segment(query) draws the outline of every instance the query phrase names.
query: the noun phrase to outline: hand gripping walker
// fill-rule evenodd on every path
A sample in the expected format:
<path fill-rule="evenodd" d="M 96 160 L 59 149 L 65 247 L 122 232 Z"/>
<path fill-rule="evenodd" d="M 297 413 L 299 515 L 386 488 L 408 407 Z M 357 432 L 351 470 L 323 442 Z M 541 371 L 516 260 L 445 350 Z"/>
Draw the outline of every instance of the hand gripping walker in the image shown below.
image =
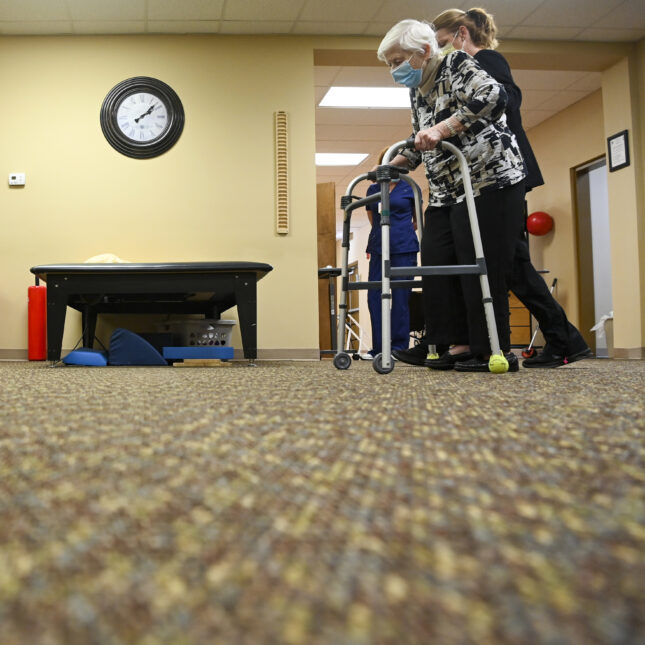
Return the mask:
<path fill-rule="evenodd" d="M 407 288 L 421 284 L 420 280 L 399 280 L 392 282 L 391 277 L 407 276 L 476 274 L 480 276 L 480 282 L 491 351 L 488 370 L 494 373 L 504 373 L 508 371 L 508 362 L 500 348 L 482 243 L 478 224 L 469 171 L 465 157 L 458 148 L 449 142 L 443 141 L 439 145 L 453 153 L 458 159 L 462 174 L 469 220 L 477 264 L 471 265 L 425 266 L 415 267 L 390 267 L 390 220 L 389 185 L 393 179 L 401 179 L 410 185 L 414 194 L 418 234 L 422 232 L 421 191 L 416 182 L 406 176 L 409 170 L 387 164 L 397 151 L 403 148 L 414 149 L 414 138 L 392 144 L 384 156 L 383 163 L 375 171 L 360 175 L 350 182 L 345 195 L 341 196 L 341 207 L 344 211 L 342 250 L 341 287 L 339 295 L 339 313 L 337 331 L 337 353 L 334 358 L 334 366 L 338 369 L 348 369 L 352 362 L 351 355 L 341 350 L 344 346 L 344 334 L 347 311 L 347 290 L 368 289 L 380 289 L 382 312 L 382 353 L 374 357 L 373 366 L 378 373 L 387 374 L 395 368 L 391 352 L 391 288 Z M 382 263 L 382 281 L 348 283 L 348 263 L 351 211 L 377 201 L 381 201 Z M 361 199 L 351 193 L 356 185 L 366 179 L 380 183 L 380 191 Z"/>

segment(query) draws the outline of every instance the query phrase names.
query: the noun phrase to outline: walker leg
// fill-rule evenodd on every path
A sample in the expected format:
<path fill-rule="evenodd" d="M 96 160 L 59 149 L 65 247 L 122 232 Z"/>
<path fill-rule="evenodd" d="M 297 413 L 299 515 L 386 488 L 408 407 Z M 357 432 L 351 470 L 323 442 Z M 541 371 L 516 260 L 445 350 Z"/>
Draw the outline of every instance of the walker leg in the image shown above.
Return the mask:
<path fill-rule="evenodd" d="M 391 299 L 392 301 L 390 278 L 390 214 L 389 181 L 381 183 L 381 225 L 382 259 L 381 305 L 382 347 L 380 358 L 376 356 L 373 366 L 376 371 L 385 374 L 393 370 L 393 361 L 391 353 Z"/>
<path fill-rule="evenodd" d="M 489 363 L 489 371 L 496 373 L 503 373 L 508 371 L 508 362 L 501 351 L 487 273 L 485 260 L 474 200 L 469 169 L 464 155 L 453 145 L 444 141 L 441 146 L 451 151 L 458 157 L 462 176 L 467 208 L 476 261 L 482 269 L 480 276 L 480 283 L 491 352 Z"/>
<path fill-rule="evenodd" d="M 346 212 L 344 217 L 343 230 L 341 276 L 341 287 L 339 295 L 337 335 L 337 341 L 336 345 L 338 353 L 342 352 L 345 344 L 345 328 L 347 317 L 347 306 L 348 298 L 347 294 L 348 278 L 348 260 L 349 248 L 350 226 L 350 215 Z"/>

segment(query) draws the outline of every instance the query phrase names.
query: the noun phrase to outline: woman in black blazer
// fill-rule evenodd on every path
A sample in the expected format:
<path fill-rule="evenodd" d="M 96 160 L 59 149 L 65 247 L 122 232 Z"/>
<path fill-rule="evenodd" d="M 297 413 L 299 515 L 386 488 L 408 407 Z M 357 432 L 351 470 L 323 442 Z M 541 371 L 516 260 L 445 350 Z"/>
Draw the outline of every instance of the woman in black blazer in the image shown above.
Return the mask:
<path fill-rule="evenodd" d="M 467 11 L 449 9 L 438 15 L 433 22 L 438 44 L 446 49 L 460 49 L 471 55 L 485 71 L 503 85 L 508 95 L 506 114 L 508 127 L 514 133 L 523 156 L 526 169 L 525 185 L 527 192 L 533 188 L 544 184 L 541 172 L 522 125 L 520 110 L 522 98 L 521 90 L 514 82 L 509 65 L 505 58 L 497 51 L 496 27 L 492 16 L 482 9 L 474 8 Z M 536 319 L 546 340 L 545 348 L 535 357 L 526 359 L 522 364 L 526 367 L 555 367 L 592 356 L 591 351 L 577 329 L 569 322 L 563 309 L 552 296 L 544 281 L 530 262 L 527 238 L 523 235 L 517 242 L 512 276 L 509 282 L 510 288 Z"/>

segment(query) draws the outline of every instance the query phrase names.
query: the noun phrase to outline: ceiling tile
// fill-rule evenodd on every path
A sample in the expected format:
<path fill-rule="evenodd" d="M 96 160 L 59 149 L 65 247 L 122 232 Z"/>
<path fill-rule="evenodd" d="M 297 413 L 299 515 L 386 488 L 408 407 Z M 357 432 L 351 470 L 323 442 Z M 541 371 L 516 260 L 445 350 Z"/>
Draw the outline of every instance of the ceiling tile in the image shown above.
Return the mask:
<path fill-rule="evenodd" d="M 580 91 L 563 90 L 559 92 L 551 99 L 543 103 L 540 107 L 540 109 L 549 109 L 556 112 L 560 111 L 584 98 L 589 93 Z"/>
<path fill-rule="evenodd" d="M 645 37 L 645 28 L 631 29 L 616 29 L 604 28 L 589 28 L 584 30 L 577 36 L 577 40 L 586 41 L 609 42 L 636 42 Z"/>
<path fill-rule="evenodd" d="M 345 87 L 397 87 L 388 69 L 383 63 L 380 67 L 343 67 L 334 80 L 334 85 Z"/>
<path fill-rule="evenodd" d="M 590 72 L 584 74 L 582 77 L 570 85 L 567 89 L 583 91 L 591 93 L 601 88 L 602 78 L 602 73 L 598 72 Z"/>
<path fill-rule="evenodd" d="M 372 109 L 348 109 L 326 108 L 316 108 L 316 123 L 331 125 L 391 125 L 399 123 L 404 124 L 410 123 L 410 111 L 406 109 L 396 110 Z"/>
<path fill-rule="evenodd" d="M 522 120 L 524 128 L 526 131 L 553 116 L 557 113 L 551 110 L 532 110 L 526 112 L 522 111 Z M 530 133 L 529 138 L 530 140 Z"/>
<path fill-rule="evenodd" d="M 234 21 L 222 20 L 220 33 L 225 34 L 264 34 L 268 35 L 275 34 L 285 34 L 289 33 L 293 26 L 293 22 L 287 21 L 255 21 L 251 22 L 245 21 Z"/>
<path fill-rule="evenodd" d="M 123 21 L 130 20 L 143 20 L 146 18 L 145 11 L 145 0 L 110 0 L 110 3 L 103 0 L 67 0 L 71 18 L 74 20 L 91 21 L 95 22 L 105 20 Z"/>
<path fill-rule="evenodd" d="M 138 21 L 129 20 L 121 21 L 108 20 L 94 21 L 90 20 L 86 21 L 82 20 L 75 20 L 73 23 L 73 30 L 75 34 L 83 35 L 92 34 L 122 34 L 145 33 L 146 29 L 146 24 L 144 20 Z"/>
<path fill-rule="evenodd" d="M 33 21 L 40 22 L 56 20 L 61 21 L 67 21 L 70 17 L 65 0 L 0 0 L 0 21 L 14 22 L 25 21 Z"/>
<path fill-rule="evenodd" d="M 488 0 L 485 4 L 485 8 L 487 12 L 492 14 L 495 22 L 499 26 L 500 24 L 509 25 L 519 24 L 534 12 L 543 2 L 543 0 Z"/>
<path fill-rule="evenodd" d="M 538 90 L 522 89 L 522 107 L 523 111 L 526 110 L 538 109 L 548 101 L 553 100 L 557 95 L 557 91 L 553 90 Z"/>
<path fill-rule="evenodd" d="M 601 28 L 608 27 L 606 28 L 645 29 L 645 3 L 641 0 L 627 0 L 606 15 L 592 26 Z"/>
<path fill-rule="evenodd" d="M 329 86 L 325 85 L 320 86 L 314 86 L 315 105 L 317 106 L 322 100 L 326 94 L 329 90 Z"/>
<path fill-rule="evenodd" d="M 573 40 L 581 30 L 579 27 L 565 27 L 555 26 L 551 27 L 527 26 L 518 26 L 511 30 L 508 36 L 510 38 L 545 40 Z"/>
<path fill-rule="evenodd" d="M 323 177 L 327 178 L 324 180 L 329 181 L 329 177 L 334 177 L 341 178 L 345 176 L 348 167 L 344 166 L 316 166 L 316 172 L 317 176 Z"/>
<path fill-rule="evenodd" d="M 367 2 L 342 0 L 307 0 L 304 5 L 298 20 L 307 21 L 315 21 L 325 22 L 332 18 L 341 24 L 348 21 L 351 22 L 364 23 L 367 21 L 372 21 L 380 3 L 372 0 L 365 1 Z"/>
<path fill-rule="evenodd" d="M 508 38 L 511 32 L 515 25 L 497 25 L 497 32 L 496 36 L 500 41 L 506 38 Z"/>
<path fill-rule="evenodd" d="M 536 11 L 521 22 L 523 26 L 541 26 L 558 25 L 564 27 L 580 28 L 589 26 L 601 18 L 607 15 L 624 0 L 568 0 L 564 2 L 560 0 L 544 0 Z"/>
<path fill-rule="evenodd" d="M 300 21 L 295 22 L 292 33 L 297 34 L 322 35 L 362 35 L 365 26 L 363 22 L 349 21 L 342 22 L 324 21 Z"/>
<path fill-rule="evenodd" d="M 374 142 L 376 140 L 394 141 L 399 140 L 399 134 L 401 130 L 405 130 L 400 125 L 358 126 L 316 124 L 316 140 L 319 141 L 345 140 L 366 141 Z M 411 125 L 408 125 L 407 131 L 411 129 Z"/>
<path fill-rule="evenodd" d="M 165 33 L 176 34 L 201 34 L 218 33 L 220 28 L 220 21 L 214 20 L 149 20 L 147 23 L 147 29 L 148 33 L 161 34 Z"/>
<path fill-rule="evenodd" d="M 373 17 L 374 21 L 389 23 L 390 27 L 402 20 L 412 18 L 419 20 L 424 20 L 430 22 L 435 16 L 446 8 L 446 4 L 436 0 L 398 0 L 395 2 L 388 2 L 382 3 L 380 7 Z M 462 8 L 466 0 L 458 0 L 450 5 L 456 8 Z"/>
<path fill-rule="evenodd" d="M 148 4 L 148 19 L 153 20 L 217 20 L 221 18 L 222 8 L 225 0 L 182 0 L 179 2 L 176 0 L 147 0 Z"/>
<path fill-rule="evenodd" d="M 574 83 L 586 76 L 589 72 L 575 71 L 513 70 L 513 76 L 516 84 L 521 88 L 523 92 L 527 90 L 559 90 L 568 88 Z"/>
<path fill-rule="evenodd" d="M 324 85 L 331 86 L 333 83 L 336 76 L 341 69 L 339 66 L 316 66 L 314 69 L 314 85 Z"/>
<path fill-rule="evenodd" d="M 224 20 L 238 20 L 245 21 L 254 20 L 295 21 L 298 17 L 302 6 L 305 0 L 273 0 L 262 2 L 255 0 L 234 0 L 226 3 L 223 16 Z"/>
<path fill-rule="evenodd" d="M 54 21 L 24 21 L 0 22 L 0 34 L 5 35 L 70 35 L 73 33 L 72 22 L 68 20 L 64 21 Z"/>
<path fill-rule="evenodd" d="M 371 36 L 375 36 L 380 38 L 384 37 L 387 32 L 395 23 L 391 22 L 369 22 L 363 32 L 363 35 Z"/>

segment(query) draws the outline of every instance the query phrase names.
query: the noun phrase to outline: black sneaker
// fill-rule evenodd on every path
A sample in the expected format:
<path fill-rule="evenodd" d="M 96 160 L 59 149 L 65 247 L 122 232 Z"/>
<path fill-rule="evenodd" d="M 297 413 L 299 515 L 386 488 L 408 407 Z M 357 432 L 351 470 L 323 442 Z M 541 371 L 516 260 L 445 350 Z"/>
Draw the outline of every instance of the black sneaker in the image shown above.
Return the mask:
<path fill-rule="evenodd" d="M 524 368 L 555 368 L 563 365 L 567 362 L 564 354 L 555 353 L 546 348 L 533 357 L 525 359 L 522 364 Z"/>
<path fill-rule="evenodd" d="M 588 346 L 583 349 L 572 353 L 567 353 L 566 360 L 567 364 L 571 363 L 587 358 L 593 358 L 593 352 Z"/>
<path fill-rule="evenodd" d="M 456 371 L 467 372 L 489 372 L 489 359 L 479 356 L 471 358 L 472 359 L 455 363 L 454 368 Z M 508 372 L 519 372 L 519 362 L 517 357 L 513 352 L 509 352 L 504 354 L 504 355 L 508 362 Z"/>
<path fill-rule="evenodd" d="M 523 360 L 523 366 L 527 368 L 554 368 L 578 361 L 587 358 L 593 357 L 593 353 L 587 345 L 585 347 L 569 354 L 561 354 L 553 351 L 546 347 L 534 357 Z"/>
<path fill-rule="evenodd" d="M 391 353 L 393 357 L 400 361 L 411 365 L 420 366 L 424 366 L 424 364 L 428 354 L 428 345 L 420 343 L 412 348 L 406 350 L 398 349 L 393 349 Z"/>

